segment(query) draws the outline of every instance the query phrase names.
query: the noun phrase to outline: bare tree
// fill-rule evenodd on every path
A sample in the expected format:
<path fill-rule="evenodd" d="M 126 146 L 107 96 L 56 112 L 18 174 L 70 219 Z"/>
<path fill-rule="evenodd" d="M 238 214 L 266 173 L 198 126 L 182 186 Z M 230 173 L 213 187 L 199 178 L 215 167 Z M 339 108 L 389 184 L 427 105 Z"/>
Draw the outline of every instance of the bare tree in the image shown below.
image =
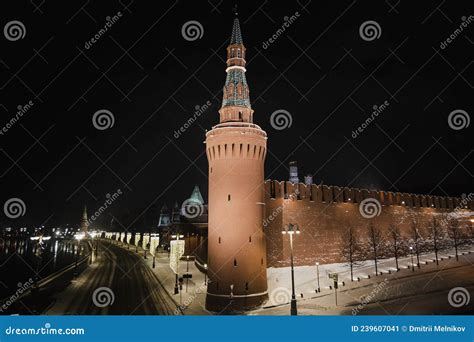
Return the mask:
<path fill-rule="evenodd" d="M 429 235 L 432 241 L 433 249 L 435 254 L 436 264 L 439 265 L 438 253 L 439 249 L 440 251 L 441 243 L 443 240 L 444 235 L 444 231 L 442 227 L 435 217 L 434 216 L 429 226 Z"/>
<path fill-rule="evenodd" d="M 379 250 L 381 246 L 382 242 L 382 235 L 380 231 L 377 227 L 375 227 L 372 221 L 371 221 L 368 226 L 368 230 L 369 244 L 373 255 L 375 270 L 375 274 L 378 275 L 378 256 L 380 251 Z"/>
<path fill-rule="evenodd" d="M 459 240 L 459 246 L 466 246 L 471 244 L 472 242 L 472 238 L 471 240 L 472 234 L 472 223 L 470 227 L 469 224 L 467 222 L 464 224 L 463 225 L 461 221 L 460 233 Z"/>
<path fill-rule="evenodd" d="M 453 247 L 455 248 L 455 252 L 456 260 L 459 261 L 458 250 L 459 243 L 460 237 L 459 221 L 456 219 L 450 219 L 448 225 L 448 233 L 452 241 Z"/>
<path fill-rule="evenodd" d="M 418 225 L 417 221 L 414 219 L 412 220 L 411 229 L 411 234 L 413 242 L 417 260 L 417 267 L 420 268 L 420 261 L 419 257 L 420 251 L 420 243 L 421 237 L 419 232 Z"/>
<path fill-rule="evenodd" d="M 393 255 L 394 255 L 396 266 L 396 270 L 399 271 L 399 267 L 398 260 L 399 256 L 403 253 L 402 242 L 400 230 L 398 226 L 394 224 L 390 224 L 389 229 L 389 233 L 391 238 Z"/>
<path fill-rule="evenodd" d="M 353 281 L 353 267 L 358 265 L 361 260 L 363 255 L 363 251 L 359 237 L 353 226 L 349 226 L 345 234 L 341 238 L 341 253 L 347 263 L 350 267 L 351 281 Z"/>

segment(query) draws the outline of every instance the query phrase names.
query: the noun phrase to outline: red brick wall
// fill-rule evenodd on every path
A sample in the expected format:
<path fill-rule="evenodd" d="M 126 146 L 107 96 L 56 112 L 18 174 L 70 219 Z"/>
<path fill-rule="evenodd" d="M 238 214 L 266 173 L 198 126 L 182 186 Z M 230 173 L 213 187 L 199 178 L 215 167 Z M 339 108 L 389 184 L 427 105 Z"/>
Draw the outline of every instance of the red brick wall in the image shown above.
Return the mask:
<path fill-rule="evenodd" d="M 416 220 L 421 231 L 425 229 L 434 214 L 444 214 L 457 210 L 468 210 L 460 198 L 451 198 L 354 189 L 313 185 L 307 186 L 301 183 L 295 185 L 289 182 L 265 181 L 266 197 L 266 213 L 264 223 L 267 242 L 267 257 L 268 267 L 280 267 L 289 265 L 289 243 L 287 235 L 282 235 L 282 228 L 289 223 L 297 223 L 302 233 L 294 236 L 294 256 L 296 265 L 313 265 L 317 261 L 321 263 L 343 262 L 340 253 L 340 238 L 350 224 L 358 231 L 359 236 L 366 236 L 369 220 L 386 234 L 390 224 L 397 224 L 405 238 L 409 233 L 412 220 Z M 375 198 L 382 204 L 380 214 L 372 219 L 364 218 L 359 211 L 359 203 L 366 198 Z M 473 211 L 473 201 L 466 204 Z"/>

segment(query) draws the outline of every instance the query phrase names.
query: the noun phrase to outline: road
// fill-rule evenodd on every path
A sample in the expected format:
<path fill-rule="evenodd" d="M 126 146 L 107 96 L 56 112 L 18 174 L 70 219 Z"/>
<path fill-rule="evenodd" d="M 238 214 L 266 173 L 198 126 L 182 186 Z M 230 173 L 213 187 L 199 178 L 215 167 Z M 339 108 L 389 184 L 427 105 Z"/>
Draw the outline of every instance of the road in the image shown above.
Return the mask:
<path fill-rule="evenodd" d="M 369 315 L 379 315 L 388 314 L 392 315 L 455 314 L 469 314 L 474 312 L 474 297 L 466 305 L 459 307 L 453 307 L 448 300 L 448 295 L 450 290 L 457 287 L 461 287 L 465 289 L 469 292 L 472 298 L 474 294 L 474 265 L 469 264 L 456 267 L 442 269 L 438 271 L 426 272 L 388 280 L 383 286 L 380 282 L 378 286 L 383 287 L 380 291 L 374 290 L 378 287 L 370 286 L 367 288 L 356 289 L 348 291 L 347 295 L 358 300 L 348 299 L 347 308 L 342 314 L 352 314 L 353 309 L 360 303 L 360 297 L 373 294 L 374 300 L 370 304 L 355 312 L 358 314 Z"/>
<path fill-rule="evenodd" d="M 134 251 L 125 249 L 106 242 L 99 241 L 97 258 L 66 290 L 58 295 L 53 305 L 47 310 L 46 314 L 51 315 L 172 315 L 177 313 L 175 303 L 150 269 Z M 95 295 L 95 303 L 93 297 L 96 290 L 103 295 Z M 109 288 L 102 291 L 98 288 Z"/>

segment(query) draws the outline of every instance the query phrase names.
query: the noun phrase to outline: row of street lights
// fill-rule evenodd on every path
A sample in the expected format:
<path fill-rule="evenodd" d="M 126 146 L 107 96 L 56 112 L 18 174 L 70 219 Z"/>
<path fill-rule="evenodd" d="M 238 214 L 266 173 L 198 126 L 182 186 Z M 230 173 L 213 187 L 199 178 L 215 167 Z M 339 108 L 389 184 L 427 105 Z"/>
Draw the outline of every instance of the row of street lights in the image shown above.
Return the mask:
<path fill-rule="evenodd" d="M 283 235 L 289 235 L 290 245 L 290 254 L 291 272 L 291 276 L 292 292 L 290 314 L 293 315 L 297 315 L 297 305 L 295 292 L 294 271 L 294 267 L 293 244 L 293 234 L 300 234 L 300 230 L 298 224 L 289 223 L 282 232 Z M 317 293 L 321 292 L 320 285 L 320 281 L 319 262 L 316 262 L 317 282 Z M 415 270 L 414 260 L 413 253 L 413 247 L 411 246 L 409 247 L 411 259 L 411 267 L 413 273 Z M 419 268 L 419 262 L 418 265 Z"/>

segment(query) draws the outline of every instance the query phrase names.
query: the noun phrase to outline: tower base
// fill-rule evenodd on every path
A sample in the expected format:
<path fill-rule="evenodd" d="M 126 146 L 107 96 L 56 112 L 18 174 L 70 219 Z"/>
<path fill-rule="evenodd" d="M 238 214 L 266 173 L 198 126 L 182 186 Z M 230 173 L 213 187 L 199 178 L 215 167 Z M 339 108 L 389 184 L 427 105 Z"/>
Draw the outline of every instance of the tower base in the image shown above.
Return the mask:
<path fill-rule="evenodd" d="M 268 293 L 266 292 L 260 294 L 242 295 L 234 295 L 231 299 L 228 295 L 214 294 L 207 292 L 206 297 L 206 309 L 217 313 L 226 314 L 233 314 L 247 311 L 255 309 L 259 307 L 263 304 L 268 300 Z"/>

